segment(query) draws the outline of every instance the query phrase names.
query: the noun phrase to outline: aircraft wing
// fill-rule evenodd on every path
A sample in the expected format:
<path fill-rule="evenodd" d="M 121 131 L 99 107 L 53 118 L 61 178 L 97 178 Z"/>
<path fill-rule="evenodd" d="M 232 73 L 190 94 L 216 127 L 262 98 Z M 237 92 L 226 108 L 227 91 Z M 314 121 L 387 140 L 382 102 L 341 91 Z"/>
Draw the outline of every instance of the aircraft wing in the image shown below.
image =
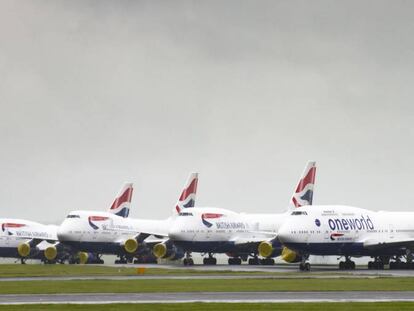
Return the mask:
<path fill-rule="evenodd" d="M 244 250 L 247 250 L 252 252 L 256 252 L 260 243 L 266 241 L 271 243 L 276 239 L 277 235 L 275 232 L 259 231 L 251 231 L 249 236 L 242 236 L 236 237 L 231 240 L 237 248 Z"/>

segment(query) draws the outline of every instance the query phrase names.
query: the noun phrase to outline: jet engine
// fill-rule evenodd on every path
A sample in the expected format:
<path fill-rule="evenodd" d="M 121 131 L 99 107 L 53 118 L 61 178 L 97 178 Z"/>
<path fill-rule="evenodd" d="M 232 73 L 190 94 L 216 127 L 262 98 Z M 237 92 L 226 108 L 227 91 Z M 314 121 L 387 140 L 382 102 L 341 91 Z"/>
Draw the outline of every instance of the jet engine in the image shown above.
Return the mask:
<path fill-rule="evenodd" d="M 263 257 L 266 258 L 276 257 L 280 255 L 280 249 L 279 247 L 275 247 L 275 245 L 268 241 L 264 241 L 260 243 L 258 247 L 258 254 Z"/>
<path fill-rule="evenodd" d="M 57 247 L 53 245 L 46 248 L 43 252 L 44 256 L 48 261 L 52 261 L 56 259 L 58 252 Z"/>
<path fill-rule="evenodd" d="M 294 263 L 299 262 L 302 260 L 302 256 L 297 253 L 294 251 L 286 247 L 283 247 L 281 255 L 281 258 L 285 261 L 289 263 Z"/>
<path fill-rule="evenodd" d="M 86 252 L 79 252 L 78 255 L 79 259 L 79 263 L 82 264 L 99 263 L 103 263 L 99 257 L 95 254 Z"/>
<path fill-rule="evenodd" d="M 132 254 L 136 252 L 139 246 L 137 240 L 133 238 L 130 238 L 125 241 L 124 242 L 122 245 L 123 248 L 127 253 Z"/>
<path fill-rule="evenodd" d="M 180 259 L 184 256 L 184 252 L 180 249 L 170 243 L 159 243 L 153 246 L 153 253 L 156 258 L 163 258 L 172 260 L 176 260 Z"/>
<path fill-rule="evenodd" d="M 18 251 L 19 256 L 24 257 L 28 257 L 30 255 L 31 249 L 31 245 L 27 242 L 22 242 L 24 243 L 20 243 L 17 248 L 17 253 Z"/>

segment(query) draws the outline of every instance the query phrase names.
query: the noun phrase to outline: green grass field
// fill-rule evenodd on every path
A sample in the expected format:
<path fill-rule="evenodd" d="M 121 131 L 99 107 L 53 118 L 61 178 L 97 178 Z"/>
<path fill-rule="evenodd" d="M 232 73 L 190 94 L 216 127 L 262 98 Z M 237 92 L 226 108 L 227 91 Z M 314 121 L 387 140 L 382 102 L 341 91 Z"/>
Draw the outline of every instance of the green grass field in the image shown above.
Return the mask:
<path fill-rule="evenodd" d="M 137 275 L 137 267 L 144 267 L 145 269 L 145 275 L 224 275 L 256 275 L 293 276 L 301 276 L 305 277 L 321 275 L 348 275 L 342 271 L 335 272 L 329 271 L 309 274 L 297 271 L 288 272 L 256 271 L 242 271 L 220 270 L 198 270 L 181 267 L 175 269 L 162 267 L 158 268 L 146 268 L 145 265 L 132 267 L 112 267 L 100 265 L 63 265 L 57 264 L 53 265 L 35 264 L 29 264 L 25 265 L 17 264 L 0 264 L 0 278 L 11 277 L 31 277 L 64 276 L 112 276 Z"/>
<path fill-rule="evenodd" d="M 370 311 L 393 310 L 414 310 L 414 303 L 406 302 L 387 302 L 385 303 L 283 303 L 279 304 L 275 303 L 259 303 L 255 304 L 245 303 L 241 304 L 225 303 L 201 303 L 167 304 L 120 304 L 98 305 L 37 305 L 23 306 L 14 305 L 0 306 L 0 311 L 9 311 L 26 310 L 37 311 L 46 310 L 51 311 L 60 310 L 89 311 L 102 310 L 109 311 L 152 310 L 171 311 L 188 310 L 192 311 L 203 310 L 210 311 L 222 310 L 220 311 L 235 310 L 247 311 L 254 310 L 276 310 L 280 311 L 291 310 L 295 311 L 300 310 L 304 310 L 319 311 L 325 309 L 339 311 L 357 310 Z"/>
<path fill-rule="evenodd" d="M 176 280 L 172 279 L 134 280 L 80 280 L 62 281 L 58 280 L 48 281 L 13 281 L 5 283 L 0 283 L 0 294 L 41 294 L 64 293 L 128 293 L 151 292 L 193 292 L 204 291 L 208 292 L 257 291 L 398 291 L 414 291 L 414 278 L 399 278 L 353 279 L 339 278 L 341 279 L 261 279 L 259 277 L 256 279 L 242 279 L 238 280 L 230 279 L 198 279 Z"/>
<path fill-rule="evenodd" d="M 54 265 L 32 264 L 23 265 L 17 264 L 0 264 L 0 277 L 20 277 L 55 276 L 108 276 L 137 275 L 137 267 L 113 267 L 94 265 Z M 179 268 L 175 269 L 163 268 L 146 268 L 145 271 L 145 275 L 178 275 L 189 274 L 193 275 L 218 274 L 252 275 L 257 275 L 270 274 L 268 273 L 255 271 L 237 272 L 228 270 L 224 271 L 210 270 L 204 270 L 200 271 L 189 269 Z M 292 272 L 292 274 L 296 274 L 296 272 Z M 286 275 L 290 273 L 282 273 Z M 141 266 L 145 268 L 146 265 Z"/>

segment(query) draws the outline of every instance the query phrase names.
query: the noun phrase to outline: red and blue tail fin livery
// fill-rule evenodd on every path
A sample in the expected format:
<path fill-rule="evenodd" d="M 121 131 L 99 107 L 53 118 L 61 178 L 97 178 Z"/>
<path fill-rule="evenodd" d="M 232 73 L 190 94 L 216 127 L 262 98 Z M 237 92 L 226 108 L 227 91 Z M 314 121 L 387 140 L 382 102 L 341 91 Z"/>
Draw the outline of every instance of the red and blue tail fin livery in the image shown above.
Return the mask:
<path fill-rule="evenodd" d="M 198 178 L 198 173 L 191 173 L 188 178 L 184 186 L 184 188 L 176 204 L 175 209 L 176 213 L 180 213 L 182 209 L 189 208 L 191 208 L 195 206 L 196 194 L 197 190 Z"/>
<path fill-rule="evenodd" d="M 112 204 L 109 211 L 112 213 L 122 217 L 127 218 L 129 214 L 132 196 L 133 190 L 133 184 L 131 183 L 125 183 Z"/>
<path fill-rule="evenodd" d="M 308 205 L 312 205 L 315 179 L 316 171 L 316 162 L 308 162 L 302 174 L 298 184 L 290 202 L 291 206 L 295 208 Z"/>

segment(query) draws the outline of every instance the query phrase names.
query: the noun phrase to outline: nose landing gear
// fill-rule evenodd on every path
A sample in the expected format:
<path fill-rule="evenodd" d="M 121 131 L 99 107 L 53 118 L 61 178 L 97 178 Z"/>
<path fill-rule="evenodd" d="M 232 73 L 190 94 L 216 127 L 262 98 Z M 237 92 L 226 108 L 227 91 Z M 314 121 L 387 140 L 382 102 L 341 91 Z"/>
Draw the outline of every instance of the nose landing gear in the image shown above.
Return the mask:
<path fill-rule="evenodd" d="M 310 263 L 308 261 L 309 255 L 303 255 L 302 258 L 301 262 L 299 266 L 300 271 L 310 271 L 311 267 Z"/>
<path fill-rule="evenodd" d="M 194 264 L 194 262 L 191 256 L 191 253 L 190 252 L 186 252 L 185 255 L 185 259 L 184 257 L 183 262 L 184 266 L 193 266 Z"/>

